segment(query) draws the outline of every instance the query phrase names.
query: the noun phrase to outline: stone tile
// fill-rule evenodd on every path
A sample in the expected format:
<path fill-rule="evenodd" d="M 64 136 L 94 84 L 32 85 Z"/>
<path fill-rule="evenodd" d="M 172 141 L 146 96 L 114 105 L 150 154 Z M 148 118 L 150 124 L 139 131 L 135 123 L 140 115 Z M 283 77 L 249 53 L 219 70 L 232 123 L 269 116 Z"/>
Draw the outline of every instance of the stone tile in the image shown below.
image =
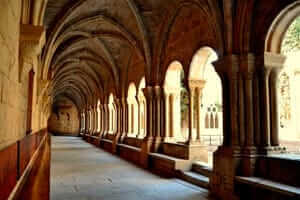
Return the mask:
<path fill-rule="evenodd" d="M 152 174 L 131 164 L 113 155 L 96 148 L 78 138 L 66 137 L 52 137 L 52 144 L 51 183 L 51 200 L 66 200 L 70 199 L 74 200 L 96 200 L 100 199 L 113 200 L 130 200 L 134 199 L 145 200 L 165 200 L 170 199 L 175 200 L 179 199 L 186 200 L 201 200 L 208 199 L 208 191 L 177 179 L 165 179 Z"/>

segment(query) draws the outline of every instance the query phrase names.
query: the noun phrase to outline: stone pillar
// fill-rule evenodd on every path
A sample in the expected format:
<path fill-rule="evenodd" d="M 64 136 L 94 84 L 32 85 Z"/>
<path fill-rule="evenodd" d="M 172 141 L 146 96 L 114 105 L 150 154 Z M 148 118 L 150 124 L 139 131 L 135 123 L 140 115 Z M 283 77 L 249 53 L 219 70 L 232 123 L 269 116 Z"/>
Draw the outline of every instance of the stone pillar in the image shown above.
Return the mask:
<path fill-rule="evenodd" d="M 103 138 L 105 138 L 108 132 L 109 126 L 108 127 L 109 123 L 109 119 L 108 108 L 106 103 L 104 103 L 103 106 Z"/>
<path fill-rule="evenodd" d="M 127 100 L 126 98 L 122 98 L 121 102 L 122 104 L 122 130 L 121 143 L 123 143 L 125 138 L 127 137 L 128 131 L 128 124 L 129 126 L 128 119 L 128 105 Z"/>
<path fill-rule="evenodd" d="M 202 93 L 203 89 L 205 86 L 206 81 L 200 80 L 195 84 L 197 84 L 197 88 L 196 93 L 197 101 L 196 108 L 197 118 L 196 123 L 197 121 L 196 129 L 197 127 L 197 133 L 196 140 L 199 142 L 201 142 L 201 109 L 202 97 Z"/>
<path fill-rule="evenodd" d="M 254 102 L 253 87 L 254 83 L 253 81 L 254 77 L 255 63 L 254 64 L 255 59 L 253 55 L 251 53 L 240 58 L 241 71 L 242 79 L 244 82 L 244 98 L 243 98 L 245 103 L 244 107 L 245 115 L 245 122 L 247 123 L 244 123 L 245 127 L 244 129 L 245 133 L 245 142 L 241 143 L 241 144 L 246 146 L 246 150 L 245 148 L 247 154 L 252 154 L 256 152 L 250 152 L 254 150 L 254 145 L 255 144 L 254 137 L 254 112 L 253 114 L 254 108 Z"/>
<path fill-rule="evenodd" d="M 86 109 L 84 110 L 85 114 L 85 127 L 84 134 L 88 134 L 88 110 Z"/>
<path fill-rule="evenodd" d="M 140 159 L 140 164 L 145 168 L 147 168 L 149 165 L 148 161 L 149 159 L 149 154 L 151 150 L 153 139 L 153 129 L 154 131 L 153 122 L 154 118 L 153 117 L 153 105 L 154 91 L 153 87 L 149 86 L 147 86 L 147 87 L 143 89 L 144 95 L 146 99 L 147 120 L 146 127 L 146 135 L 143 140 L 141 148 Z"/>
<path fill-rule="evenodd" d="M 121 117 L 122 119 L 121 112 L 121 103 L 119 99 L 115 99 L 116 113 L 116 130 L 115 135 L 112 146 L 112 151 L 113 153 L 117 153 L 117 145 L 121 136 Z"/>
<path fill-rule="evenodd" d="M 270 106 L 269 87 L 269 78 L 271 70 L 270 68 L 263 68 L 261 72 L 261 85 L 262 89 L 261 93 L 262 97 L 262 105 L 265 105 L 261 107 L 262 109 L 262 125 L 263 125 L 262 129 L 261 142 L 261 146 L 264 147 L 268 148 L 270 145 L 270 128 L 271 124 L 270 117 Z"/>
<path fill-rule="evenodd" d="M 279 110 L 278 106 L 279 96 L 277 90 L 279 86 L 279 82 L 278 78 L 281 71 L 284 67 L 286 63 L 286 56 L 278 54 L 270 53 L 265 53 L 264 57 L 265 63 L 265 67 L 268 71 L 267 72 L 269 76 L 269 93 L 270 102 L 269 100 L 270 106 L 270 119 L 269 117 L 270 123 L 270 131 L 269 135 L 268 144 L 269 144 L 274 147 L 278 147 L 279 145 Z M 279 148 L 280 152 L 282 149 Z"/>
<path fill-rule="evenodd" d="M 240 104 L 239 103 L 240 84 L 239 69 L 239 57 L 236 55 L 228 55 L 213 64 L 222 81 L 223 113 L 223 143 L 214 153 L 213 162 L 214 162 L 212 175 L 210 179 L 210 184 L 211 190 L 216 197 L 222 199 L 238 199 L 234 192 L 235 188 L 234 187 L 235 177 L 240 165 L 240 156 L 239 123 Z"/>
<path fill-rule="evenodd" d="M 159 149 L 161 144 L 162 135 L 164 128 L 164 111 L 163 94 L 163 90 L 161 87 L 157 86 L 156 85 L 153 89 L 154 94 L 153 103 L 153 111 L 154 109 L 153 116 L 153 122 L 155 122 L 153 128 L 153 136 L 154 138 L 152 150 L 154 152 L 158 152 Z"/>
<path fill-rule="evenodd" d="M 138 112 L 138 126 L 137 133 L 136 137 L 139 138 L 141 133 L 141 129 L 140 131 L 141 127 L 141 110 L 140 112 L 141 108 L 140 110 L 141 105 L 140 101 L 137 97 L 137 102 L 138 106 L 137 104 Z"/>
<path fill-rule="evenodd" d="M 195 91 L 195 87 L 191 86 L 190 85 L 189 92 L 189 134 L 187 143 L 190 144 L 193 142 L 193 135 L 194 119 L 194 107 Z"/>
<path fill-rule="evenodd" d="M 170 103 L 169 98 L 170 100 L 170 94 L 166 92 L 165 93 L 165 106 L 166 104 L 165 109 L 165 121 L 166 119 L 165 129 L 164 142 L 169 142 L 171 136 L 170 133 L 170 122 L 171 124 L 170 115 Z"/>

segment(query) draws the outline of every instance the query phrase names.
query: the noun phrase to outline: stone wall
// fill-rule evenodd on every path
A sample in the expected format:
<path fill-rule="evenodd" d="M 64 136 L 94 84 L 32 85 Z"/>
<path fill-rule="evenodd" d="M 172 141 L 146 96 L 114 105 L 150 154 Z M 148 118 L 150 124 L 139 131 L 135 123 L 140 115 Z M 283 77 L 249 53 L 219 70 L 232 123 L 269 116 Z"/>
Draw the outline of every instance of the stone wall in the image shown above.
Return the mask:
<path fill-rule="evenodd" d="M 73 136 L 78 136 L 79 134 L 79 115 L 76 106 L 70 101 L 66 99 L 62 100 L 53 107 L 53 111 L 51 115 L 48 123 L 48 127 L 49 131 L 56 135 Z"/>
<path fill-rule="evenodd" d="M 1 62 L 0 69 L 0 137 L 0 149 L 2 149 L 25 136 L 26 132 L 27 95 L 28 89 L 28 77 L 25 77 L 22 83 L 20 83 L 18 78 L 19 70 L 19 48 L 20 26 L 21 4 L 21 0 L 1 0 L 0 5 L 0 58 Z"/>

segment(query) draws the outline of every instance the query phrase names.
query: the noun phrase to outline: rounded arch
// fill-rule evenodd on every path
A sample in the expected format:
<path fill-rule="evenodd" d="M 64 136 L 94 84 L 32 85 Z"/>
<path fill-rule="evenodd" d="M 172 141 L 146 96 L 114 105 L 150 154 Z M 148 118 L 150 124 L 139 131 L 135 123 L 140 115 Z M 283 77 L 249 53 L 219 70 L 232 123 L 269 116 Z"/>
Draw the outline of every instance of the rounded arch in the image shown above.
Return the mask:
<path fill-rule="evenodd" d="M 129 132 L 129 136 L 131 136 L 136 137 L 138 133 L 138 114 L 139 116 L 138 109 L 137 94 L 137 90 L 135 85 L 132 81 L 129 85 L 128 90 L 127 103 L 128 101 L 128 112 L 129 118 L 128 122 Z"/>
<path fill-rule="evenodd" d="M 181 77 L 183 72 L 183 68 L 182 64 L 178 61 L 173 61 L 169 66 L 167 69 L 165 77 L 164 86 L 165 90 L 167 90 L 175 87 L 176 88 L 181 86 Z"/>
<path fill-rule="evenodd" d="M 265 43 L 265 51 L 275 53 L 281 53 L 281 50 L 282 42 L 286 32 L 291 24 L 300 14 L 300 2 L 299 0 L 291 4 L 281 11 L 279 15 L 276 17 L 271 26 L 268 32 L 267 37 Z"/>
<path fill-rule="evenodd" d="M 218 56 L 217 54 L 212 48 L 208 47 L 203 47 L 196 52 L 192 59 L 189 72 L 189 76 L 188 79 L 191 80 L 204 80 L 208 77 L 205 77 L 205 74 L 207 65 L 212 63 L 218 60 Z"/>

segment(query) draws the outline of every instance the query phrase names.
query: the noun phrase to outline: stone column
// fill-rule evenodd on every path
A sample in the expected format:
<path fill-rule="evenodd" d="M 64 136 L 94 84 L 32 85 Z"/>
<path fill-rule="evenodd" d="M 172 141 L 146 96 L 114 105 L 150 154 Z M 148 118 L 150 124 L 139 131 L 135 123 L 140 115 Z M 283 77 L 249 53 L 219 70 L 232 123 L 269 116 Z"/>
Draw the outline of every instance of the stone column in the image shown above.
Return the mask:
<path fill-rule="evenodd" d="M 193 142 L 193 135 L 194 119 L 194 103 L 195 91 L 195 87 L 191 86 L 190 85 L 189 92 L 189 134 L 187 143 L 190 144 Z"/>
<path fill-rule="evenodd" d="M 100 139 L 102 136 L 103 126 L 102 121 L 103 123 L 103 115 L 102 108 L 102 104 L 99 105 L 100 119 L 100 126 L 99 135 Z"/>
<path fill-rule="evenodd" d="M 87 134 L 88 134 L 88 109 L 86 108 L 84 112 L 85 112 L 85 129 L 84 133 Z"/>
<path fill-rule="evenodd" d="M 162 132 L 162 131 L 164 128 L 164 120 L 163 98 L 163 90 L 161 87 L 157 86 L 156 85 L 153 89 L 154 94 L 153 103 L 153 110 L 155 110 L 155 112 L 153 112 L 153 122 L 155 122 L 153 128 L 154 133 L 153 131 L 154 140 L 152 150 L 153 152 L 157 152 L 161 144 Z"/>
<path fill-rule="evenodd" d="M 126 98 L 122 98 L 122 125 L 123 129 L 122 127 L 123 132 L 122 130 L 121 142 L 123 143 L 125 138 L 127 137 L 128 131 L 128 105 L 127 100 Z"/>
<path fill-rule="evenodd" d="M 169 102 L 170 94 L 166 92 L 165 93 L 165 97 L 164 95 L 165 99 L 165 131 L 164 140 L 165 142 L 169 142 L 170 136 L 170 122 L 171 124 L 170 115 L 170 100 Z"/>
<path fill-rule="evenodd" d="M 149 153 L 150 153 L 153 141 L 153 133 L 154 129 L 153 124 L 154 126 L 153 120 L 154 122 L 153 111 L 153 106 L 154 92 L 154 88 L 150 86 L 147 86 L 147 87 L 143 89 L 144 95 L 146 99 L 146 108 L 147 112 L 146 127 L 146 135 L 143 140 L 141 148 L 140 159 L 140 163 L 142 167 L 147 168 L 149 165 L 148 160 L 149 162 Z"/>
<path fill-rule="evenodd" d="M 121 113 L 121 103 L 119 99 L 115 99 L 116 113 L 116 130 L 115 135 L 112 146 L 112 151 L 113 153 L 117 153 L 117 145 L 121 136 L 121 116 L 122 118 Z"/>
<path fill-rule="evenodd" d="M 137 104 L 138 112 L 138 128 L 136 137 L 139 138 L 141 133 L 141 129 L 140 131 L 141 127 L 141 114 L 140 109 L 141 111 L 140 107 L 141 105 L 139 100 L 137 97 L 137 102 L 138 106 Z"/>
<path fill-rule="evenodd" d="M 279 146 L 279 110 L 278 105 L 279 97 L 277 89 L 279 86 L 279 75 L 281 71 L 284 67 L 286 63 L 286 56 L 278 54 L 270 53 L 265 53 L 264 57 L 265 63 L 265 67 L 269 69 L 269 81 L 270 87 L 269 85 L 270 93 L 270 113 L 271 111 L 270 118 L 271 123 L 270 130 L 270 145 L 275 146 Z"/>
<path fill-rule="evenodd" d="M 109 118 L 107 105 L 105 102 L 103 105 L 103 138 L 105 138 L 108 132 Z"/>
<path fill-rule="evenodd" d="M 271 70 L 270 68 L 263 68 L 261 72 L 261 80 L 262 94 L 261 92 L 262 98 L 262 105 L 265 105 L 261 107 L 262 117 L 262 122 L 263 128 L 262 126 L 261 145 L 264 147 L 269 147 L 270 145 L 270 128 L 271 124 L 270 117 L 270 109 L 269 84 L 269 78 Z"/>
<path fill-rule="evenodd" d="M 146 138 L 152 138 L 153 136 L 153 94 L 154 96 L 152 87 L 147 87 L 143 89 L 143 90 L 145 94 L 146 99 L 147 115 L 147 123 L 146 128 L 147 126 Z"/>
<path fill-rule="evenodd" d="M 202 93 L 203 89 L 205 86 L 206 81 L 200 80 L 199 80 L 197 84 L 197 88 L 196 92 L 197 102 L 196 106 L 197 118 L 196 123 L 197 121 L 197 135 L 196 140 L 199 142 L 201 142 L 201 111 L 202 97 Z"/>
<path fill-rule="evenodd" d="M 245 127 L 244 129 L 246 134 L 245 135 L 245 143 L 242 143 L 242 145 L 246 144 L 245 145 L 249 154 L 253 150 L 255 142 L 254 139 L 254 112 L 253 114 L 254 108 L 254 102 L 253 87 L 254 83 L 253 81 L 254 77 L 255 63 L 254 64 L 255 59 L 253 55 L 252 54 L 248 54 L 240 58 L 241 65 L 242 77 L 244 81 L 244 98 L 245 102 L 244 106 L 245 114 Z"/>
<path fill-rule="evenodd" d="M 223 137 L 224 135 L 223 143 L 214 153 L 213 162 L 214 162 L 212 175 L 210 179 L 210 186 L 211 190 L 217 198 L 224 199 L 236 199 L 236 196 L 234 192 L 235 188 L 235 180 L 234 180 L 238 170 L 240 170 L 239 166 L 241 165 L 240 160 L 240 156 L 239 129 L 239 113 L 240 115 L 239 94 L 240 90 L 239 57 L 238 55 L 227 55 L 213 64 L 216 70 L 220 77 L 222 82 L 223 114 Z M 228 168 L 223 166 L 232 166 Z"/>

